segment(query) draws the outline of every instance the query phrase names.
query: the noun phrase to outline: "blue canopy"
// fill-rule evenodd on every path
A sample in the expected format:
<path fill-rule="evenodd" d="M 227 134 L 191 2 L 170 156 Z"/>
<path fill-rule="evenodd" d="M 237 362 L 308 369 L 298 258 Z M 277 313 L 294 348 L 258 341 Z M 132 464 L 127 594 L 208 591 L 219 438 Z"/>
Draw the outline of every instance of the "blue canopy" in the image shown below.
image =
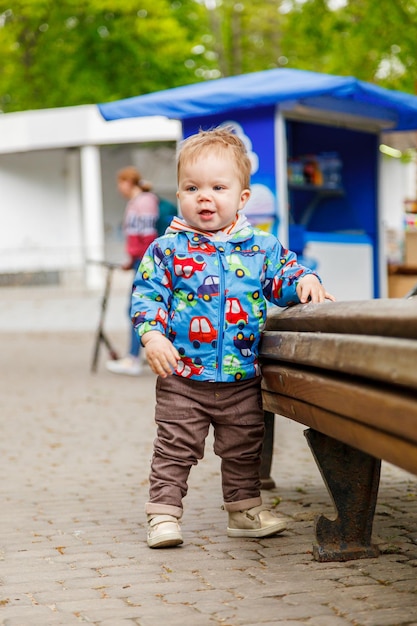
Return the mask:
<path fill-rule="evenodd" d="M 380 120 L 383 126 L 391 130 L 404 131 L 417 129 L 417 97 L 406 93 L 385 89 L 359 80 L 353 77 L 344 77 L 299 70 L 282 68 L 217 79 L 97 105 L 105 120 L 158 115 L 180 120 L 202 117 L 244 109 L 260 108 L 287 102 L 293 102 L 303 106 L 328 110 Z"/>

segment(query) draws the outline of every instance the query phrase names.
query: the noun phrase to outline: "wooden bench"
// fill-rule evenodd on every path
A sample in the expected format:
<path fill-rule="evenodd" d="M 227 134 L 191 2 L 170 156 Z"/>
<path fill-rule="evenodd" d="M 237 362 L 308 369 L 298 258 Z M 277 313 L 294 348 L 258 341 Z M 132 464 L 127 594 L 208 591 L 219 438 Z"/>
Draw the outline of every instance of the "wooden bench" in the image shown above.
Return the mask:
<path fill-rule="evenodd" d="M 265 480 L 272 457 L 273 415 L 281 415 L 306 425 L 305 436 L 336 508 L 336 520 L 318 516 L 315 525 L 316 542 L 313 547 L 314 559 L 321 561 L 341 561 L 379 555 L 378 547 L 370 542 L 379 484 L 381 459 L 417 475 L 417 298 L 300 305 L 271 313 L 268 317 L 261 345 L 261 359 L 263 375 L 263 398 L 267 428 L 263 460 L 263 476 Z"/>

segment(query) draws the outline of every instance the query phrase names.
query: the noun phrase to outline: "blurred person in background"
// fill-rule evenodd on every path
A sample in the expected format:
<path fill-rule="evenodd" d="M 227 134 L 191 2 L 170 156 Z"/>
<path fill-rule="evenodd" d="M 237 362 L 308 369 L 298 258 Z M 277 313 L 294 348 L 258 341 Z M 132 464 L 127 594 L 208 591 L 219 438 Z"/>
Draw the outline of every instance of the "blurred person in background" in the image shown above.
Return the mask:
<path fill-rule="evenodd" d="M 122 265 L 122 270 L 131 271 L 134 277 L 144 253 L 150 244 L 157 236 L 157 222 L 159 215 L 159 199 L 152 191 L 152 184 L 148 181 L 143 180 L 139 171 L 134 166 L 129 166 L 117 171 L 117 187 L 119 192 L 127 201 L 123 222 L 123 229 L 125 240 L 125 248 L 128 258 L 127 262 Z M 130 328 L 128 353 L 122 359 L 111 360 L 106 363 L 107 370 L 116 374 L 135 376 L 141 375 L 142 366 L 139 356 L 141 346 L 140 341 L 130 321 L 131 289 L 129 295 L 129 305 L 128 312 Z"/>

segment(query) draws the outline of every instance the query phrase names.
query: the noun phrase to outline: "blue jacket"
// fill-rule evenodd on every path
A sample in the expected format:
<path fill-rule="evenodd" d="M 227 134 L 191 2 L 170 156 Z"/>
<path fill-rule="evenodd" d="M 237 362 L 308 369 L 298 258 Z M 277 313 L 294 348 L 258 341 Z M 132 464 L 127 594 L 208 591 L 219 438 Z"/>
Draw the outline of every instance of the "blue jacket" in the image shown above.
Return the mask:
<path fill-rule="evenodd" d="M 300 302 L 296 292 L 297 280 L 313 271 L 297 264 L 295 253 L 284 249 L 275 236 L 247 225 L 226 241 L 215 241 L 192 231 L 167 234 L 155 240 L 146 251 L 134 280 L 131 311 L 133 323 L 140 337 L 149 330 L 159 330 L 171 340 L 181 355 L 175 374 L 202 381 L 230 382 L 254 377 L 260 374 L 258 363 L 258 346 L 262 328 L 266 318 L 266 300 L 281 307 Z"/>

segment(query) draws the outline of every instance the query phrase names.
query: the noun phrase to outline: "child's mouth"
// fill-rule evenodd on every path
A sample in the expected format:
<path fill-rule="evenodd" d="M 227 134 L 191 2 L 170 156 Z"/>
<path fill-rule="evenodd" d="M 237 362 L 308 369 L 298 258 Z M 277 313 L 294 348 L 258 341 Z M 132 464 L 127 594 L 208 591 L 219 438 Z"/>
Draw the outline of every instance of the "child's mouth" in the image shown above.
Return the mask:
<path fill-rule="evenodd" d="M 201 218 L 206 219 L 210 218 L 214 213 L 212 211 L 206 210 L 201 210 L 199 214 Z"/>

